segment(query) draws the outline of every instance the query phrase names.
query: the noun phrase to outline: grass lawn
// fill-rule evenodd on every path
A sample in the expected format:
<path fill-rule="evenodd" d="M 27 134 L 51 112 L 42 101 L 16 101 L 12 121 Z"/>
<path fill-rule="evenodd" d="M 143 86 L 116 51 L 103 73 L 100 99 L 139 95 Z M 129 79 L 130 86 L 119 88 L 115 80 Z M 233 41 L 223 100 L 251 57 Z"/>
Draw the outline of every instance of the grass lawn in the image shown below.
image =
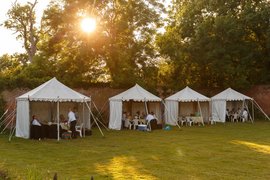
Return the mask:
<path fill-rule="evenodd" d="M 6 172 L 11 179 L 51 179 L 56 171 L 59 179 L 88 179 L 92 176 L 96 179 L 208 179 L 270 179 L 270 122 L 265 122 L 247 123 L 233 123 L 188 127 L 184 127 L 180 130 L 176 127 L 169 131 L 161 130 L 157 130 L 150 132 L 144 132 L 129 130 L 104 132 L 106 137 L 102 137 L 96 128 L 93 131 L 93 135 L 82 139 L 55 141 L 57 140 L 45 140 L 41 141 L 21 139 L 13 137 L 12 141 L 8 142 L 8 135 L 0 135 L 0 172 Z"/>

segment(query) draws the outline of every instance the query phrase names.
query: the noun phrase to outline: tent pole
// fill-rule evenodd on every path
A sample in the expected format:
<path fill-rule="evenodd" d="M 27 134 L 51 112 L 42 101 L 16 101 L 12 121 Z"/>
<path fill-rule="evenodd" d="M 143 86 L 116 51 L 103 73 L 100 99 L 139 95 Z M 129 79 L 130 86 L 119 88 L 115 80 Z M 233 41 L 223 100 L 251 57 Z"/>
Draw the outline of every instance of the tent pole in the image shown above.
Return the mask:
<path fill-rule="evenodd" d="M 254 102 L 257 107 L 265 116 L 269 121 L 270 119 L 268 116 L 259 105 L 254 99 Z"/>
<path fill-rule="evenodd" d="M 7 122 L 8 122 L 9 119 L 13 117 L 14 113 L 15 114 L 17 113 L 15 111 L 17 110 L 13 110 L 8 116 L 7 114 L 7 118 L 6 116 L 2 122 L 0 122 L 0 127 L 3 125 Z"/>
<path fill-rule="evenodd" d="M 9 109 L 7 109 L 0 118 L 0 122 L 5 115 L 6 113 L 7 115 L 8 110 Z"/>
<path fill-rule="evenodd" d="M 11 141 L 11 138 L 15 130 L 15 128 L 14 124 L 15 118 L 14 120 L 15 116 L 13 116 L 11 128 L 10 130 L 9 141 Z"/>
<path fill-rule="evenodd" d="M 110 130 L 102 123 L 104 122 L 101 122 L 97 117 L 96 120 L 108 131 Z"/>
<path fill-rule="evenodd" d="M 110 130 L 105 126 L 103 122 L 97 118 L 96 118 L 98 122 L 100 122 L 103 127 L 108 131 Z M 93 104 L 95 108 L 99 114 L 100 117 L 102 118 L 101 114 L 97 108 L 93 100 Z"/>
<path fill-rule="evenodd" d="M 252 114 L 253 122 L 255 120 L 254 117 L 254 101 L 253 103 L 254 100 L 253 99 L 251 100 L 252 104 Z"/>
<path fill-rule="evenodd" d="M 102 119 L 102 116 L 96 105 L 92 99 L 92 102 L 94 106 L 94 107 L 97 111 L 101 119 Z"/>
<path fill-rule="evenodd" d="M 96 124 L 99 130 L 103 137 L 104 137 L 104 135 L 102 131 L 95 118 L 92 112 L 91 111 L 91 110 L 88 104 L 85 102 L 87 107 L 88 107 L 88 109 Z"/>
<path fill-rule="evenodd" d="M 244 106 L 247 110 L 248 112 L 248 116 L 249 114 L 252 124 L 254 120 L 251 114 L 250 113 L 247 103 L 246 103 L 244 99 Z"/>
<path fill-rule="evenodd" d="M 149 114 L 147 105 L 146 98 L 144 98 L 144 102 L 146 111 L 146 115 L 148 115 Z"/>
<path fill-rule="evenodd" d="M 212 119 L 212 111 L 211 106 L 212 108 L 212 104 L 211 100 L 209 101 L 208 102 L 208 124 L 211 117 L 211 121 Z"/>
<path fill-rule="evenodd" d="M 0 134 L 2 134 L 6 129 L 12 121 L 8 122 L 7 124 L 1 132 Z"/>
<path fill-rule="evenodd" d="M 60 138 L 60 133 L 59 120 L 59 98 L 58 96 L 57 105 L 57 139 L 59 142 Z"/>
<path fill-rule="evenodd" d="M 16 107 L 16 100 L 13 101 L 15 102 L 13 102 L 9 105 L 7 109 L 2 115 L 0 118 L 0 122 L 1 121 L 3 117 L 7 114 L 12 105 L 15 104 L 15 109 L 12 111 L 15 111 Z M 1 128 L 1 124 L 0 126 Z"/>
<path fill-rule="evenodd" d="M 199 100 L 198 98 L 197 100 L 200 113 L 200 116 L 203 120 L 202 112 Z M 202 121 L 203 125 L 204 127 L 204 121 Z"/>
<path fill-rule="evenodd" d="M 14 127 L 10 135 L 9 140 L 10 142 L 11 140 L 11 139 L 15 131 L 16 127 Z"/>
<path fill-rule="evenodd" d="M 83 126 L 84 124 L 83 133 L 83 137 L 85 137 L 85 115 L 84 106 L 84 102 L 83 105 Z"/>

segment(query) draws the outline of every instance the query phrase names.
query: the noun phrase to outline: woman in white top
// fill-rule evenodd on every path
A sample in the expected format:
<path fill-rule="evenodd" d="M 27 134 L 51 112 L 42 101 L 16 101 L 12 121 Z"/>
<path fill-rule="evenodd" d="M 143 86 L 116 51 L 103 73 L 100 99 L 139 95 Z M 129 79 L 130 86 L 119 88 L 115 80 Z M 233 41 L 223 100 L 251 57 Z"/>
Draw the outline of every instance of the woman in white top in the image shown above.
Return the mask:
<path fill-rule="evenodd" d="M 38 120 L 34 114 L 32 117 L 32 124 L 31 122 L 32 126 L 31 131 L 31 137 L 34 139 L 38 139 L 39 141 L 42 137 L 43 139 L 42 134 L 42 125 Z"/>
<path fill-rule="evenodd" d="M 41 126 L 40 122 L 38 121 L 35 115 L 33 115 L 32 118 L 32 125 L 37 126 Z"/>

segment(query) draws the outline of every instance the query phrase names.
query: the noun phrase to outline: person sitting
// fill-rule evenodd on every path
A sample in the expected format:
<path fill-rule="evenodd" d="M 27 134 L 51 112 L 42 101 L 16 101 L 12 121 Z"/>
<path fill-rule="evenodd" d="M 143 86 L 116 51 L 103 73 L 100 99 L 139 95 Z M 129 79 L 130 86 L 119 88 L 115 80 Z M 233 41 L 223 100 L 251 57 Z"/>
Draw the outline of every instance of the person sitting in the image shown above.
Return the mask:
<path fill-rule="evenodd" d="M 59 120 L 60 118 L 60 123 L 67 123 L 68 122 L 62 113 L 61 115 L 60 113 Z"/>
<path fill-rule="evenodd" d="M 122 128 L 126 127 L 125 126 L 125 121 L 127 117 L 127 113 L 124 111 L 122 115 Z"/>
<path fill-rule="evenodd" d="M 60 114 L 59 118 L 60 122 L 60 132 L 61 136 L 63 133 L 68 131 L 69 129 L 68 122 L 64 116 L 63 114 Z"/>
<path fill-rule="evenodd" d="M 41 140 L 39 139 L 43 138 L 42 127 L 42 125 L 38 120 L 35 114 L 34 116 L 33 114 L 32 119 L 31 126 L 32 124 L 31 131 L 31 138 Z"/>
<path fill-rule="evenodd" d="M 226 110 L 226 116 L 225 120 L 228 122 L 230 118 L 229 111 L 228 107 Z"/>
<path fill-rule="evenodd" d="M 153 112 L 152 112 L 146 116 L 146 122 L 149 123 L 151 122 L 149 121 L 156 119 Z"/>
<path fill-rule="evenodd" d="M 141 118 L 142 119 L 146 119 L 146 115 L 144 111 L 143 113 L 142 111 L 140 119 Z"/>
<path fill-rule="evenodd" d="M 158 129 L 157 120 L 156 116 L 155 116 L 154 112 L 151 112 L 151 113 L 147 115 L 146 119 L 148 126 L 149 124 L 149 128 L 150 130 L 157 129 Z"/>
<path fill-rule="evenodd" d="M 140 119 L 141 117 L 140 111 L 137 111 L 135 115 L 135 119 L 137 116 L 137 119 Z"/>
<path fill-rule="evenodd" d="M 131 114 L 128 112 L 127 111 L 125 122 L 124 124 L 125 128 L 130 128 L 131 124 L 132 118 Z"/>
<path fill-rule="evenodd" d="M 248 120 L 248 113 L 246 108 L 245 107 L 242 113 L 242 122 L 244 122 Z"/>
<path fill-rule="evenodd" d="M 239 107 L 237 111 L 238 116 L 238 120 L 241 121 L 241 119 L 242 111 Z"/>

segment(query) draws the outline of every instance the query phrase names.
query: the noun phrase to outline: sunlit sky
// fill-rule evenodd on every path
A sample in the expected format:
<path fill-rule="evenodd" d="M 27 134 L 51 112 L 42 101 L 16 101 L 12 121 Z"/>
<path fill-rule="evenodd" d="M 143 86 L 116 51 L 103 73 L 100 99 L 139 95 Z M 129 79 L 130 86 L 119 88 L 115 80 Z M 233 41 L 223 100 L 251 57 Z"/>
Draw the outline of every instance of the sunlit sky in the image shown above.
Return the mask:
<path fill-rule="evenodd" d="M 0 26 L 0 55 L 2 55 L 6 53 L 11 54 L 12 54 L 16 52 L 24 52 L 23 47 L 22 49 L 23 42 L 19 40 L 16 39 L 16 36 L 12 31 L 8 30 L 2 26 Z M 1 10 L 0 13 L 0 24 L 2 24 L 7 18 L 6 14 L 11 7 L 12 3 L 16 1 L 14 0 L 1 0 L 0 3 Z M 49 4 L 50 0 L 39 0 L 37 6 L 36 4 L 36 9 L 37 21 L 40 21 L 44 8 Z M 34 0 L 17 0 L 17 2 L 21 4 L 25 4 L 28 2 L 34 2 Z"/>
<path fill-rule="evenodd" d="M 24 51 L 23 47 L 22 49 L 23 43 L 21 40 L 17 40 L 16 37 L 16 36 L 12 31 L 7 29 L 2 26 L 0 26 L 0 56 L 6 53 L 11 54 L 15 53 L 16 52 L 20 52 L 18 53 L 24 52 Z M 0 15 L 0 24 L 1 24 L 7 19 L 7 15 L 6 15 L 8 11 L 11 7 L 12 3 L 16 1 L 14 0 L 0 0 L 0 8 L 1 6 Z M 39 0 L 37 6 L 36 4 L 36 8 L 37 22 L 39 22 L 41 18 L 43 11 L 48 5 L 51 0 Z M 17 0 L 17 2 L 23 5 L 27 3 L 28 2 L 34 2 L 34 0 Z M 170 1 L 171 3 L 171 0 L 164 0 L 167 2 L 165 3 L 167 6 Z"/>

